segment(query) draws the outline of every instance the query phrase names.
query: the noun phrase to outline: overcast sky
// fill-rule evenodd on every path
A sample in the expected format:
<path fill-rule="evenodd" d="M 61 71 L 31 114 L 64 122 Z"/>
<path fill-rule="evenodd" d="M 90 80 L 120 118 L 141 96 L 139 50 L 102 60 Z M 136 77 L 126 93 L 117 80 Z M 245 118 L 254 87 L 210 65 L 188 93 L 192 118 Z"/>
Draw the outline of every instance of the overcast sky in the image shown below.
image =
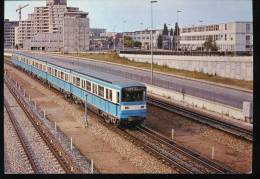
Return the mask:
<path fill-rule="evenodd" d="M 177 9 L 183 11 L 179 13 L 179 23 L 181 27 L 194 25 L 198 25 L 200 24 L 199 20 L 202 20 L 204 24 L 229 22 L 232 21 L 252 21 L 252 0 L 158 0 L 158 3 L 153 4 L 154 20 L 154 28 L 162 28 L 164 23 L 172 25 L 177 21 Z M 143 29 L 149 27 L 150 29 L 151 19 L 150 15 L 151 11 L 150 0 L 67 0 L 68 7 L 69 6 L 79 7 L 81 11 L 89 12 L 90 23 L 90 27 L 94 27 L 105 28 L 109 31 L 131 31 Z M 27 19 L 27 14 L 33 12 L 33 7 L 41 6 L 45 6 L 46 2 L 44 0 L 40 1 L 9 1 L 5 0 L 5 18 L 12 20 L 19 20 L 18 12 L 15 11 L 19 4 L 23 5 L 29 3 L 30 5 L 22 10 L 22 18 L 23 20 Z M 122 21 L 126 21 L 125 25 Z"/>

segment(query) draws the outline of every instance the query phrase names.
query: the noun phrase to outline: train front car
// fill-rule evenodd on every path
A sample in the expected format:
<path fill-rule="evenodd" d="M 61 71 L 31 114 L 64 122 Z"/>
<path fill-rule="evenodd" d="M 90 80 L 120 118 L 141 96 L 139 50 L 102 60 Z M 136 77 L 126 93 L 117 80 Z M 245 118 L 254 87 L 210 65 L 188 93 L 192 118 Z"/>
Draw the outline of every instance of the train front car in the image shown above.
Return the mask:
<path fill-rule="evenodd" d="M 125 87 L 121 89 L 121 94 L 120 99 L 121 97 L 120 104 L 120 122 L 121 126 L 131 126 L 140 125 L 145 120 L 147 112 L 146 99 L 146 87 L 143 85 L 139 85 L 137 86 L 131 86 Z"/>

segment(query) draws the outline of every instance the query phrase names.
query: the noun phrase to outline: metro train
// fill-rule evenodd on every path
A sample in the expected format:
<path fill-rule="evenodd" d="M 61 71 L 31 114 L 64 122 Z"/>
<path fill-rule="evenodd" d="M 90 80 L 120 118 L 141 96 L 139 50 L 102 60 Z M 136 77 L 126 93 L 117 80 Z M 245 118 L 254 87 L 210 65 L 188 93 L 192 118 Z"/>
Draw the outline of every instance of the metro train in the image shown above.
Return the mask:
<path fill-rule="evenodd" d="M 146 98 L 147 94 L 146 86 L 138 82 L 109 74 L 88 69 L 87 70 L 81 67 L 75 68 L 71 66 L 59 65 L 53 62 L 48 58 L 23 52 L 14 52 L 11 57 L 12 64 L 35 76 L 44 82 L 60 91 L 67 97 L 71 97 L 76 102 L 84 105 L 87 100 L 87 107 L 94 112 L 103 117 L 106 122 L 122 126 L 129 126 L 138 125 L 144 122 L 147 112 Z"/>

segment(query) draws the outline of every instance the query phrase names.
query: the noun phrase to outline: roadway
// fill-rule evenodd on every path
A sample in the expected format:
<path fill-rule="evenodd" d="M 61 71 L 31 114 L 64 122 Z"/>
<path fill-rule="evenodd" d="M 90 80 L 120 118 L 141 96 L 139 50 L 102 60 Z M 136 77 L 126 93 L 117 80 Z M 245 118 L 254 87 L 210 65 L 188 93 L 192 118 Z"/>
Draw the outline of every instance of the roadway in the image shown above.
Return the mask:
<path fill-rule="evenodd" d="M 168 88 L 177 91 L 182 92 L 182 90 L 186 94 L 217 102 L 238 108 L 242 108 L 243 104 L 243 101 L 248 101 L 253 102 L 253 94 L 251 93 L 235 89 L 219 86 L 213 84 L 209 84 L 202 82 L 185 79 L 180 78 L 168 75 L 161 74 L 154 72 L 154 81 L 153 85 Z M 69 66 L 75 69 L 80 68 L 80 69 L 84 68 L 86 70 L 90 68 L 99 71 L 111 73 L 115 75 L 119 75 L 125 77 L 139 81 L 139 82 L 150 83 L 150 77 L 151 73 L 148 71 L 141 70 L 127 67 L 118 65 L 105 63 L 100 61 L 92 61 L 77 59 L 70 57 L 61 57 L 57 56 L 53 57 L 53 55 L 45 54 L 44 57 L 50 57 L 53 59 L 48 59 L 48 61 L 55 63 L 55 64 L 68 67 Z M 42 56 L 41 54 L 37 56 Z"/>

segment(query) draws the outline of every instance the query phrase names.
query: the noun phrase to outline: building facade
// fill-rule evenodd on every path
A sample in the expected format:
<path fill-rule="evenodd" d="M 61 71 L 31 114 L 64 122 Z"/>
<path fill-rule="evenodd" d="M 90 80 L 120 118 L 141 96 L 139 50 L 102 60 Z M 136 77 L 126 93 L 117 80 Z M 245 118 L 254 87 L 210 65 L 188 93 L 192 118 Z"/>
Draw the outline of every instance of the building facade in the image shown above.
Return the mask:
<path fill-rule="evenodd" d="M 80 12 L 68 12 L 64 14 L 64 22 L 63 41 L 63 51 L 66 52 L 73 52 L 88 51 L 89 49 L 89 24 L 89 20 L 87 17 L 88 13 Z"/>
<path fill-rule="evenodd" d="M 147 49 L 151 48 L 150 47 L 150 41 L 151 35 L 151 31 L 146 29 L 147 30 L 140 31 L 128 32 L 124 32 L 123 35 L 129 37 L 130 37 L 134 40 L 138 41 L 142 43 L 142 48 Z M 153 34 L 152 43 L 154 48 L 157 48 L 157 43 L 158 37 L 161 33 L 162 35 L 162 30 L 153 30 Z"/>
<path fill-rule="evenodd" d="M 33 37 L 29 39 L 25 39 L 23 43 L 23 49 L 30 50 L 35 50 L 50 51 L 54 52 L 61 51 L 63 48 L 62 34 L 60 33 L 40 33 L 33 36 Z"/>
<path fill-rule="evenodd" d="M 4 48 L 15 48 L 15 27 L 19 25 L 18 21 L 9 21 L 9 19 L 5 19 L 4 22 Z"/>
<path fill-rule="evenodd" d="M 46 7 L 35 7 L 33 13 L 28 15 L 28 19 L 24 21 L 19 21 L 19 26 L 15 28 L 15 44 L 22 48 L 26 40 L 26 47 L 29 48 L 34 47 L 36 45 L 37 47 L 45 45 L 47 47 L 42 49 L 48 49 L 48 42 L 45 43 L 45 39 L 42 39 L 43 35 L 36 36 L 38 34 L 49 33 L 57 33 L 64 34 L 64 23 L 65 13 L 82 13 L 82 11 L 79 11 L 79 8 L 73 7 L 67 7 L 67 0 L 46 0 Z M 31 47 L 28 46 L 29 40 L 27 39 L 32 39 L 35 35 L 36 37 L 33 39 Z M 89 30 L 89 24 L 85 22 L 86 28 L 85 26 L 86 30 Z M 49 35 L 49 34 L 45 37 L 51 37 L 56 35 Z M 87 22 L 89 20 L 86 14 L 85 16 Z M 62 42 L 64 37 L 61 37 Z M 48 39 L 49 42 L 52 39 Z M 89 49 L 87 47 L 83 49 Z M 37 42 L 38 44 L 34 44 Z"/>
<path fill-rule="evenodd" d="M 166 36 L 163 37 L 163 41 L 162 48 L 165 49 L 171 49 L 171 48 L 175 49 L 176 47 L 180 50 L 185 50 L 189 51 L 201 49 L 205 41 L 210 37 L 215 41 L 219 51 L 230 52 L 251 52 L 253 49 L 253 22 L 241 22 L 233 22 L 207 25 L 179 28 L 177 37 L 175 33 L 174 39 L 169 35 L 168 37 Z M 129 36 L 134 40 L 142 42 L 142 47 L 149 50 L 150 44 L 150 30 L 143 30 L 145 31 L 124 32 L 124 36 Z M 162 35 L 162 30 L 153 30 L 153 47 L 158 49 L 158 39 L 159 35 Z M 170 40 L 172 42 L 169 44 Z"/>
<path fill-rule="evenodd" d="M 211 37 L 216 43 L 219 51 L 226 51 L 239 52 L 252 51 L 253 47 L 253 22 L 231 22 L 229 23 L 213 24 L 209 25 L 197 26 L 190 27 L 180 28 L 180 48 L 184 50 L 195 50 L 201 47 L 207 38 Z"/>

